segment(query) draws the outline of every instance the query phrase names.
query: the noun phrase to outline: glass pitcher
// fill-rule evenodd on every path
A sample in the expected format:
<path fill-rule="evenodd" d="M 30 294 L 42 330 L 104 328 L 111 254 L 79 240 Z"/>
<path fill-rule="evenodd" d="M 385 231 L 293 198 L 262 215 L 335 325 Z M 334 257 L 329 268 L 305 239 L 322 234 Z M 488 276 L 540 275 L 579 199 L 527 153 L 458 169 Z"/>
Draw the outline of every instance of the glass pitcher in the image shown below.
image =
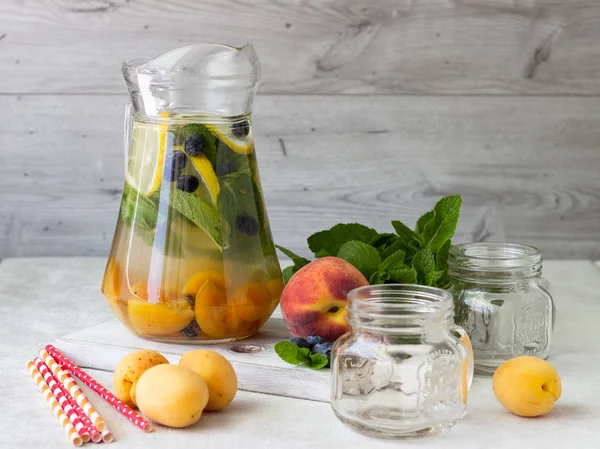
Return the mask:
<path fill-rule="evenodd" d="M 133 334 L 147 339 L 178 342 L 229 341 L 250 336 L 266 322 L 278 304 L 283 286 L 282 276 L 271 234 L 259 177 L 250 116 L 251 107 L 260 74 L 260 65 L 251 44 L 241 48 L 212 44 L 199 44 L 176 49 L 152 59 L 124 62 L 123 71 L 131 101 L 126 110 L 125 127 L 126 179 L 116 230 L 101 290 L 115 314 Z"/>

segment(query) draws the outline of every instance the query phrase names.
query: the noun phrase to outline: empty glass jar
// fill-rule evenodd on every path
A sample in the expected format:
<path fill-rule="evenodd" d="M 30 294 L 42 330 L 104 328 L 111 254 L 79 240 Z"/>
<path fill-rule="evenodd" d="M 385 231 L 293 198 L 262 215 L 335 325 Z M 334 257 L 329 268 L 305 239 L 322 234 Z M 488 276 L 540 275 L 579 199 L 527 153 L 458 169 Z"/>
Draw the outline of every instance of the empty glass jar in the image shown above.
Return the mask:
<path fill-rule="evenodd" d="M 445 290 L 425 286 L 388 284 L 362 287 L 348 293 L 348 321 L 352 329 L 335 343 L 332 353 L 332 382 L 331 405 L 337 417 L 346 424 L 364 433 L 385 438 L 393 438 L 435 434 L 449 429 L 466 411 L 467 391 L 471 382 L 473 370 L 470 346 L 466 333 L 453 323 L 453 296 Z"/>
<path fill-rule="evenodd" d="M 475 372 L 479 374 L 493 374 L 499 365 L 515 356 L 528 355 L 546 359 L 549 355 L 555 311 L 552 297 L 548 290 L 548 284 L 542 278 L 542 258 L 538 249 L 530 246 L 515 244 L 486 242 L 462 244 L 451 248 L 448 261 L 448 269 L 451 280 L 449 291 L 453 293 L 455 302 L 455 322 L 466 330 L 471 339 L 475 361 Z"/>

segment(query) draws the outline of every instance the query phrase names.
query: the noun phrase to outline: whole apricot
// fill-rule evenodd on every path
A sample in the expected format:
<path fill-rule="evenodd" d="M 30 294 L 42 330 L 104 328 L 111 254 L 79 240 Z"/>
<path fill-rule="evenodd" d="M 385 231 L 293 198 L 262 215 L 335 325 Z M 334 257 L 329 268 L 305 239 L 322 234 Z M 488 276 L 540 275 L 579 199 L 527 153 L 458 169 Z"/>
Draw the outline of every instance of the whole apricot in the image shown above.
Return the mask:
<path fill-rule="evenodd" d="M 224 409 L 234 398 L 238 389 L 238 385 L 237 376 L 232 366 L 228 360 L 217 352 L 209 350 L 194 350 L 184 353 L 179 362 L 180 366 L 190 369 L 202 377 L 207 384 L 209 392 L 209 398 L 205 409 L 210 411 Z"/>
<path fill-rule="evenodd" d="M 499 402 L 511 412 L 519 416 L 528 417 L 540 416 L 549 412 L 561 395 L 561 381 L 557 372 L 549 363 L 542 359 L 530 356 L 520 356 L 503 363 L 495 372 L 492 380 L 494 393 Z"/>
<path fill-rule="evenodd" d="M 113 383 L 115 391 L 117 397 L 126 404 L 131 407 L 136 407 L 136 388 L 137 382 L 143 373 L 152 367 L 161 364 L 169 364 L 168 360 L 158 352 L 149 350 L 137 350 L 123 357 L 116 366 L 113 378 Z"/>
<path fill-rule="evenodd" d="M 201 376 L 186 368 L 176 365 L 164 364 L 152 367 L 143 374 L 138 381 L 136 391 L 136 400 L 140 411 L 150 419 L 162 425 L 178 428 L 189 426 L 199 420 L 208 401 L 209 395 L 207 384 Z"/>

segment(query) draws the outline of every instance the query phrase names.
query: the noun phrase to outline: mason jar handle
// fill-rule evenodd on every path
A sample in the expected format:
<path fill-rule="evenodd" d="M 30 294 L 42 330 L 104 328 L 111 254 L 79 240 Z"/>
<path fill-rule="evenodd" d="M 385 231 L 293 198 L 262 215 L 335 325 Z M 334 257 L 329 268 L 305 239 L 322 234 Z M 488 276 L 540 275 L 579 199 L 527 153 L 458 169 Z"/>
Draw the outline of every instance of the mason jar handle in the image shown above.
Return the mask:
<path fill-rule="evenodd" d="M 131 144 L 132 128 L 132 106 L 131 102 L 128 102 L 125 107 L 124 122 L 124 175 L 126 175 L 128 163 Z"/>
<path fill-rule="evenodd" d="M 473 378 L 474 366 L 474 359 L 472 345 L 469 337 L 466 331 L 461 327 L 457 325 L 452 325 L 451 330 L 457 341 L 458 346 L 463 354 L 462 384 L 463 396 L 463 400 L 466 402 L 467 393 L 471 386 Z"/>

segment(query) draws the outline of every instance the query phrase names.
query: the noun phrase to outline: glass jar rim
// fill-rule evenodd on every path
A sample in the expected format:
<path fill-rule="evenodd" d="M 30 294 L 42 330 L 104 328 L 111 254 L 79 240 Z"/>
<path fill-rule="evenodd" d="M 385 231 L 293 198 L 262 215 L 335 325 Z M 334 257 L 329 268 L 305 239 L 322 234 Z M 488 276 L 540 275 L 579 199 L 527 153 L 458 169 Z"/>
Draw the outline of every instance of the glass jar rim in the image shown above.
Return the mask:
<path fill-rule="evenodd" d="M 448 271 L 450 276 L 468 279 L 474 276 L 480 280 L 486 277 L 486 272 L 494 280 L 537 277 L 541 272 L 542 258 L 540 250 L 533 246 L 515 243 L 495 242 L 472 242 L 451 246 L 448 257 Z"/>
<path fill-rule="evenodd" d="M 410 284 L 383 284 L 360 287 L 348 292 L 348 320 L 351 325 L 375 332 L 401 333 L 424 332 L 426 328 L 451 325 L 454 313 L 453 295 L 448 291 L 433 287 Z"/>

